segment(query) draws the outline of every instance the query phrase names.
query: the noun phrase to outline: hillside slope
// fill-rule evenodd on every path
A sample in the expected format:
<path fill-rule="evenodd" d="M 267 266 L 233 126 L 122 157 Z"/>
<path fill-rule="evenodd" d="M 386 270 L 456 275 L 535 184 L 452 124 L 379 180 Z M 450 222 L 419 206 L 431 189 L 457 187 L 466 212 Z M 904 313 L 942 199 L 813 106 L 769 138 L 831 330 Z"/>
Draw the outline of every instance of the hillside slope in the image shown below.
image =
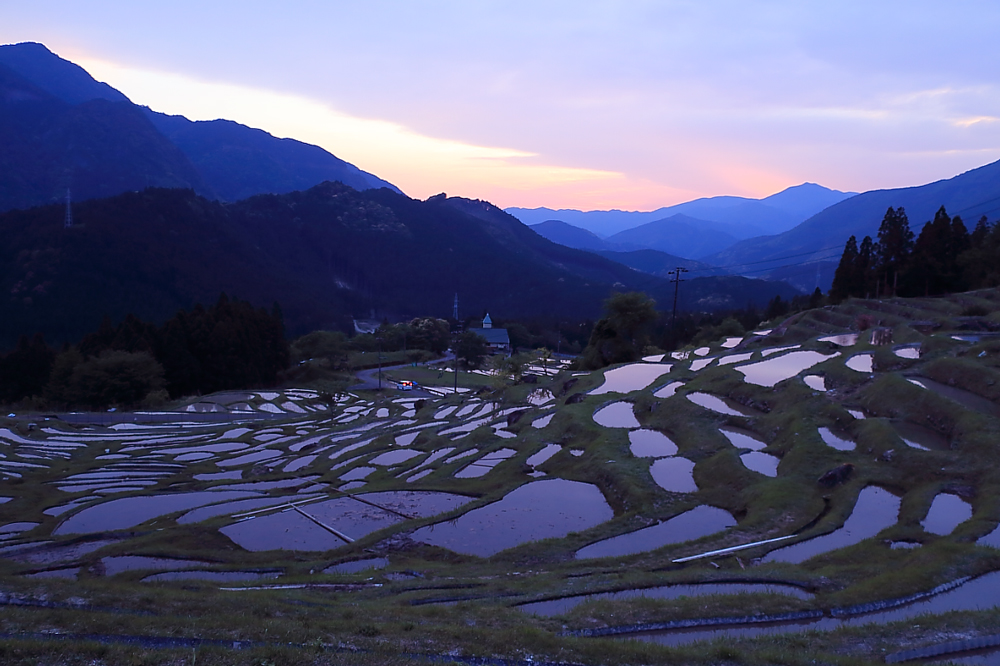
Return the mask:
<path fill-rule="evenodd" d="M 603 300 L 615 290 L 642 290 L 664 303 L 673 296 L 671 283 L 593 254 L 551 243 L 489 203 L 440 197 L 418 202 L 384 188 L 359 192 L 340 183 L 325 183 L 304 192 L 257 196 L 231 205 L 207 200 L 188 190 L 154 189 L 84 202 L 75 207 L 76 227 L 63 229 L 63 206 L 56 205 L 0 214 L 0 232 L 6 241 L 0 249 L 0 279 L 5 317 L 0 322 L 0 343 L 9 347 L 19 334 L 41 331 L 51 343 L 74 339 L 96 328 L 104 314 L 118 320 L 130 311 L 145 320 L 162 321 L 184 306 L 215 301 L 221 291 L 260 306 L 281 305 L 291 335 L 321 328 L 343 328 L 349 316 L 408 317 L 420 315 L 448 316 L 456 291 L 466 311 L 488 310 L 499 318 L 563 318 L 579 320 L 600 315 Z M 681 289 L 681 308 L 703 310 L 763 303 L 777 294 L 790 298 L 796 291 L 784 284 L 733 278 L 708 278 Z"/>
<path fill-rule="evenodd" d="M 207 196 L 213 194 L 185 155 L 155 128 L 138 108 L 128 102 L 94 99 L 74 105 L 57 98 L 22 77 L 6 66 L 0 65 L 0 174 L 0 210 L 22 208 L 65 199 L 67 188 L 72 188 L 74 200 L 103 197 L 125 191 L 141 190 L 151 186 L 191 188 Z"/>

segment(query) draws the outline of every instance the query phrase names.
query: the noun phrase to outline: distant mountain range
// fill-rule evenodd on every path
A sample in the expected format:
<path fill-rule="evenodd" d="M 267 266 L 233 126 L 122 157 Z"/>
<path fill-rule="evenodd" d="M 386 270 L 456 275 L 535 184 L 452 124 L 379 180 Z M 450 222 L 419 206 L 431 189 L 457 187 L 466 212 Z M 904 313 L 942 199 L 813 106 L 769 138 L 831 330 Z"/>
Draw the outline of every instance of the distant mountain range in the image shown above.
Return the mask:
<path fill-rule="evenodd" d="M 704 257 L 704 262 L 727 267 L 735 273 L 747 273 L 772 279 L 784 279 L 809 292 L 815 285 L 825 290 L 829 288 L 835 268 L 847 239 L 853 234 L 859 243 L 866 234 L 874 239 L 888 207 L 905 207 L 912 231 L 918 235 L 925 223 L 932 219 L 936 210 L 943 205 L 949 214 L 961 216 L 970 230 L 982 215 L 994 223 L 1000 215 L 1000 160 L 954 177 L 921 186 L 873 191 L 863 193 L 829 207 L 792 229 L 777 235 L 743 240 L 713 255 Z"/>
<path fill-rule="evenodd" d="M 103 197 L 153 186 L 189 188 L 209 198 L 233 201 L 263 193 L 281 193 L 304 189 L 328 180 L 343 182 L 358 189 L 387 187 L 399 192 L 393 185 L 338 158 L 319 147 L 288 139 L 279 139 L 259 130 L 223 120 L 194 122 L 180 116 L 168 116 L 132 104 L 125 95 L 106 84 L 95 81 L 84 69 L 51 53 L 44 45 L 33 43 L 0 46 L 0 146 L 0 210 L 28 207 L 64 199 L 69 188 L 75 200 Z"/>
<path fill-rule="evenodd" d="M 535 225 L 548 220 L 559 220 L 591 232 L 606 239 L 625 230 L 681 214 L 699 221 L 717 223 L 711 228 L 718 228 L 740 240 L 761 235 L 773 235 L 790 229 L 816 213 L 855 194 L 832 190 L 813 183 L 805 183 L 759 200 L 732 196 L 703 198 L 647 212 L 633 212 L 616 210 L 604 211 L 582 211 L 570 209 L 555 210 L 546 208 L 529 209 L 512 207 L 505 210 L 526 224 Z"/>

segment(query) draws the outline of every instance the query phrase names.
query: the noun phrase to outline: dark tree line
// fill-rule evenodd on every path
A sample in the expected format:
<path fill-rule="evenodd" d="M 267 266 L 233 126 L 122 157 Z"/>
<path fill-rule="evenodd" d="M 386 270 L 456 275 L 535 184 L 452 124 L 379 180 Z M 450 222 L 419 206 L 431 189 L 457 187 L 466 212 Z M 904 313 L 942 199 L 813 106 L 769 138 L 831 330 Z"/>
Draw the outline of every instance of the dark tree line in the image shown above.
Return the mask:
<path fill-rule="evenodd" d="M 158 399 L 237 388 L 245 389 L 273 384 L 279 371 L 287 367 L 289 354 L 280 310 L 277 305 L 269 312 L 223 294 L 215 305 L 208 308 L 198 305 L 189 312 L 181 310 L 160 327 L 129 314 L 116 327 L 108 317 L 103 320 L 98 330 L 87 335 L 75 346 L 67 345 L 58 353 L 48 347 L 40 334 L 31 339 L 22 336 L 16 349 L 0 358 L 0 402 L 11 403 L 33 398 L 38 404 L 57 408 L 75 406 L 95 408 L 113 405 L 127 407 L 136 405 L 152 397 Z"/>
<path fill-rule="evenodd" d="M 855 236 L 849 238 L 836 271 L 830 293 L 832 302 L 838 302 L 848 297 L 930 296 L 1000 285 L 1000 228 L 990 224 L 984 215 L 970 234 L 960 216 L 950 217 L 942 206 L 915 239 L 903 207 L 887 209 L 875 241 L 867 235 L 859 245 Z"/>

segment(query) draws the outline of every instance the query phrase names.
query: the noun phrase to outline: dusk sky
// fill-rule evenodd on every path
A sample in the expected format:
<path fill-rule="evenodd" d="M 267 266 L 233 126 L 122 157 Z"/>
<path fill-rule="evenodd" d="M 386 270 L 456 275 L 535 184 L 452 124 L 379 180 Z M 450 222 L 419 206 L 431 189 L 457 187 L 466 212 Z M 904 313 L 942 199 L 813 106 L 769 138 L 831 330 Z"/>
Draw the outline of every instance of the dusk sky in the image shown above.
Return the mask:
<path fill-rule="evenodd" d="M 280 2 L 169 2 L 34 0 L 0 6 L 0 43 L 38 41 L 125 93 L 136 103 L 194 119 L 225 118 L 319 145 L 421 199 L 439 192 L 489 200 L 501 206 L 648 210 L 702 196 L 727 194 L 760 197 L 806 181 L 854 191 L 924 184 L 1000 159 L 1000 2 L 517 2 L 334 2 L 295 0 Z"/>

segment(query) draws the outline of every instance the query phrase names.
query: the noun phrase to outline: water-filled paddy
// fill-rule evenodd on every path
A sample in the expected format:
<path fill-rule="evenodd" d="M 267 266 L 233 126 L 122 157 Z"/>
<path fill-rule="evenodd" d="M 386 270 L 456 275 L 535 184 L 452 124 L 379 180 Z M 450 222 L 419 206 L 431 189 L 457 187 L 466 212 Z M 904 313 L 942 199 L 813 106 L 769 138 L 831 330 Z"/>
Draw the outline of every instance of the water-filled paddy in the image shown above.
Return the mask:
<path fill-rule="evenodd" d="M 736 525 L 736 521 L 731 514 L 719 508 L 702 505 L 658 524 L 629 533 L 603 540 L 587 546 L 576 553 L 576 559 L 584 559 L 621 556 L 654 550 L 663 546 L 681 543 L 710 535 Z"/>
<path fill-rule="evenodd" d="M 886 528 L 897 523 L 901 499 L 878 487 L 870 486 L 862 490 L 851 514 L 842 527 L 830 533 L 772 551 L 764 558 L 765 562 L 784 562 L 799 563 L 817 555 L 858 543 L 865 539 L 873 537 Z"/>
<path fill-rule="evenodd" d="M 721 414 L 735 416 L 749 416 L 749 412 L 731 402 L 710 394 L 698 392 L 687 393 L 685 397 L 693 403 L 702 407 Z"/>
<path fill-rule="evenodd" d="M 613 512 L 598 488 L 590 484 L 559 479 L 551 479 L 531 482 L 516 489 L 498 501 L 467 513 L 454 520 L 421 528 L 411 535 L 414 540 L 452 550 L 461 553 L 486 557 L 520 544 L 545 538 L 562 537 L 572 531 L 582 531 L 611 519 Z"/>
<path fill-rule="evenodd" d="M 734 447 L 751 449 L 757 451 L 766 448 L 767 444 L 761 440 L 757 439 L 749 433 L 731 428 L 720 428 L 720 432 L 727 438 Z"/>
<path fill-rule="evenodd" d="M 57 535 L 88 533 L 118 530 L 133 527 L 149 520 L 175 512 L 224 501 L 247 498 L 258 494 L 251 491 L 202 491 L 198 492 L 122 498 L 104 502 L 84 509 L 68 518 L 52 532 Z"/>
<path fill-rule="evenodd" d="M 858 372 L 867 373 L 873 373 L 873 355 L 869 353 L 865 353 L 863 354 L 858 354 L 851 357 L 846 361 L 845 366 Z"/>
<path fill-rule="evenodd" d="M 827 390 L 824 377 L 819 375 L 808 375 L 803 378 L 804 383 L 812 389 L 817 391 L 824 392 Z"/>
<path fill-rule="evenodd" d="M 996 417 L 1000 417 L 1000 405 L 969 391 L 937 382 L 921 376 L 918 380 L 910 377 L 910 381 L 921 387 L 959 404 L 968 409 Z"/>
<path fill-rule="evenodd" d="M 668 373 L 672 367 L 668 364 L 634 363 L 610 370 L 605 373 L 604 383 L 589 393 L 593 395 L 599 395 L 612 392 L 627 393 L 646 388 L 654 382 L 661 376 Z"/>
<path fill-rule="evenodd" d="M 218 571 L 188 570 L 186 571 L 174 571 L 155 574 L 144 577 L 141 581 L 148 582 L 191 581 L 198 580 L 222 583 L 234 583 L 279 578 L 280 572 L 232 571 Z"/>
<path fill-rule="evenodd" d="M 826 355 L 813 351 L 792 351 L 784 355 L 745 365 L 736 367 L 736 370 L 744 374 L 746 382 L 765 387 L 772 387 L 779 382 L 786 380 L 811 367 L 839 355 L 837 353 Z"/>
<path fill-rule="evenodd" d="M 842 627 L 859 627 L 869 624 L 885 624 L 907 620 L 924 615 L 966 610 L 984 610 L 996 607 L 1000 600 L 1000 572 L 993 572 L 969 581 L 953 589 L 922 600 L 883 611 L 845 617 L 829 617 L 793 622 L 753 626 L 743 626 L 658 632 L 631 635 L 627 638 L 651 641 L 667 645 L 681 645 L 696 641 L 783 634 L 814 630 L 828 631 Z"/>
<path fill-rule="evenodd" d="M 956 495 L 948 493 L 942 493 L 935 496 L 926 516 L 921 524 L 926 532 L 944 537 L 949 534 L 960 524 L 972 517 L 972 506 Z"/>
<path fill-rule="evenodd" d="M 454 478 L 477 478 L 483 476 L 491 471 L 495 466 L 516 454 L 516 450 L 505 448 L 490 453 L 471 463 L 466 467 L 456 473 Z"/>
<path fill-rule="evenodd" d="M 661 457 L 672 456 L 678 452 L 678 447 L 665 435 L 659 431 L 644 429 L 629 431 L 630 450 L 635 457 Z"/>
<path fill-rule="evenodd" d="M 532 467 L 537 467 L 545 462 L 561 450 L 562 446 L 558 444 L 547 444 L 544 448 L 527 458 L 526 464 Z"/>
<path fill-rule="evenodd" d="M 381 466 L 390 466 L 402 463 L 423 455 L 421 452 L 407 449 L 401 449 L 403 450 L 388 451 L 370 460 L 370 464 Z"/>
<path fill-rule="evenodd" d="M 857 445 L 852 441 L 834 434 L 829 428 L 821 427 L 818 431 L 823 442 L 828 446 L 840 451 L 854 451 Z"/>
<path fill-rule="evenodd" d="M 274 550 L 307 551 L 324 551 L 336 549 L 349 543 L 298 512 L 289 511 L 244 520 L 222 528 L 219 531 L 243 549 L 256 552 Z"/>
<path fill-rule="evenodd" d="M 840 334 L 824 337 L 817 339 L 821 342 L 828 342 L 841 347 L 851 346 L 856 345 L 859 335 L 855 333 L 849 333 L 847 334 Z"/>
<path fill-rule="evenodd" d="M 691 362 L 690 370 L 695 372 L 699 371 L 703 369 L 715 361 L 715 357 L 709 357 L 695 360 Z"/>
<path fill-rule="evenodd" d="M 582 603 L 601 600 L 624 600 L 640 598 L 667 600 L 712 595 L 763 594 L 776 594 L 785 595 L 804 600 L 810 599 L 813 595 L 799 588 L 789 585 L 762 583 L 703 583 L 699 584 L 678 584 L 665 586 L 572 596 L 519 605 L 518 610 L 546 617 L 561 615 L 566 613 Z"/>
<path fill-rule="evenodd" d="M 740 455 L 740 459 L 744 466 L 751 470 L 766 476 L 773 477 L 777 477 L 777 469 L 780 461 L 777 457 L 758 451 L 752 451 Z"/>
<path fill-rule="evenodd" d="M 532 427 L 537 429 L 541 429 L 547 427 L 554 416 L 554 413 L 535 419 L 532 423 Z"/>
<path fill-rule="evenodd" d="M 682 387 L 685 383 L 677 381 L 679 382 L 672 382 L 656 390 L 653 395 L 658 398 L 668 398 L 673 396 L 678 388 Z"/>
<path fill-rule="evenodd" d="M 894 420 L 890 422 L 893 428 L 904 442 L 910 447 L 925 450 L 939 450 L 944 451 L 949 450 L 949 444 L 946 438 L 929 429 L 906 421 Z"/>
<path fill-rule="evenodd" d="M 670 457 L 655 460 L 649 470 L 655 483 L 663 489 L 671 492 L 684 493 L 696 492 L 698 488 L 694 480 L 693 471 L 696 463 L 681 457 Z"/>
<path fill-rule="evenodd" d="M 614 428 L 637 428 L 641 425 L 636 418 L 633 411 L 634 405 L 629 402 L 615 402 L 596 411 L 593 416 L 595 422 L 605 427 Z"/>

